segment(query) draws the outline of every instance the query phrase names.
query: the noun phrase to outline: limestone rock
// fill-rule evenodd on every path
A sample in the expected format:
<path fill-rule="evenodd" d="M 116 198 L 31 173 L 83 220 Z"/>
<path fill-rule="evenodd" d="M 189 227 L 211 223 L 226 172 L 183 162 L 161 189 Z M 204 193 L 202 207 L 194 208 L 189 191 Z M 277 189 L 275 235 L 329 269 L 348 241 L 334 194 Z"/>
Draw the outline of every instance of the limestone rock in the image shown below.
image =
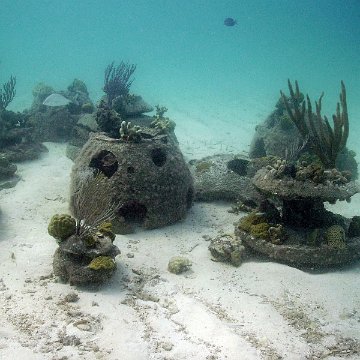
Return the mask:
<path fill-rule="evenodd" d="M 228 234 L 224 234 L 218 236 L 211 240 L 209 247 L 211 253 L 215 260 L 223 262 L 228 262 L 235 266 L 239 266 L 242 262 L 244 254 L 245 248 L 242 244 L 241 240 L 237 237 Z"/>

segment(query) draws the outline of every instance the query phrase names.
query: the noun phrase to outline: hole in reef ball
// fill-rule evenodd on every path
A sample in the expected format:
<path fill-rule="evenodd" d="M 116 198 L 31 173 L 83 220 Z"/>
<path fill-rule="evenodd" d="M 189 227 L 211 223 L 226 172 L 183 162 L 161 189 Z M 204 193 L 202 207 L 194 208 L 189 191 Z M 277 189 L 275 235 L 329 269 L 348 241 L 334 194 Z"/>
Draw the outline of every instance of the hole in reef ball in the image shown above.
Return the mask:
<path fill-rule="evenodd" d="M 98 154 L 91 159 L 89 166 L 93 168 L 97 169 L 101 172 L 107 177 L 109 178 L 117 171 L 118 167 L 118 162 L 115 156 L 112 152 L 105 150 L 101 150 Z"/>
<path fill-rule="evenodd" d="M 128 166 L 127 169 L 127 173 L 132 174 L 135 172 L 135 168 L 131 166 Z"/>
<path fill-rule="evenodd" d="M 227 168 L 233 171 L 239 175 L 242 176 L 246 176 L 247 172 L 247 168 L 249 161 L 244 159 L 232 159 L 234 160 L 230 160 L 227 164 Z"/>
<path fill-rule="evenodd" d="M 152 160 L 156 166 L 160 167 L 164 165 L 167 159 L 166 151 L 160 148 L 156 148 L 151 150 L 151 156 Z"/>
<path fill-rule="evenodd" d="M 118 215 L 124 218 L 126 222 L 135 223 L 139 223 L 143 222 L 147 212 L 147 208 L 142 204 L 135 200 L 134 200 L 126 202 L 124 205 L 122 205 L 118 212 Z"/>

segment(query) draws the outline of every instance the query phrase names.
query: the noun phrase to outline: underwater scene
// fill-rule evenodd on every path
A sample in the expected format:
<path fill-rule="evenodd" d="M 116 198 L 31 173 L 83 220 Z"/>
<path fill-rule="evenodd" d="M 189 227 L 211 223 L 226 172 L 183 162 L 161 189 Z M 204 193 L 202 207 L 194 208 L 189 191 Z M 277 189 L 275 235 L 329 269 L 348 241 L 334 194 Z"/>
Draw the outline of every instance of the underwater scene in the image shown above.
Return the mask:
<path fill-rule="evenodd" d="M 359 0 L 183 0 L 2 0 L 0 15 L 0 359 L 53 360 L 253 360 L 360 359 L 360 184 L 359 180 L 360 126 L 360 4 Z"/>

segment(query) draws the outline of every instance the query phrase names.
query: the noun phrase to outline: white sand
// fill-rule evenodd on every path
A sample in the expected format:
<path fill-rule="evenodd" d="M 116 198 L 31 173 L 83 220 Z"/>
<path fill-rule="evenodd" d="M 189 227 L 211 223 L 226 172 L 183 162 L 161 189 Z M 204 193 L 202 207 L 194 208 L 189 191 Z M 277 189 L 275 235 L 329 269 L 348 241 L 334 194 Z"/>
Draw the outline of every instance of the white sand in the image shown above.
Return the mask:
<path fill-rule="evenodd" d="M 116 359 L 120 360 L 165 359 L 179 360 L 242 359 L 360 359 L 360 293 L 359 280 L 360 264 L 341 270 L 318 274 L 308 273 L 288 266 L 252 258 L 238 268 L 211 260 L 207 242 L 203 236 L 233 231 L 233 223 L 239 216 L 227 212 L 229 204 L 221 203 L 213 204 L 195 203 L 184 222 L 165 228 L 116 237 L 115 243 L 123 253 L 117 258 L 118 270 L 110 282 L 96 289 L 80 289 L 56 282 L 52 275 L 52 256 L 58 244 L 47 233 L 48 222 L 53 214 L 67 212 L 69 177 L 72 164 L 65 156 L 65 145 L 48 143 L 49 153 L 38 160 L 19 165 L 18 173 L 23 178 L 14 189 L 0 191 L 1 224 L 0 241 L 0 359 Z M 191 122 L 184 116 L 177 128 L 182 150 L 189 159 L 218 152 L 246 150 L 251 135 L 240 144 L 233 129 L 223 130 L 211 129 L 201 122 L 192 122 L 192 131 L 188 130 Z M 184 275 L 174 275 L 167 271 L 168 260 L 175 255 L 187 256 L 193 263 L 192 269 Z M 340 210 L 348 216 L 359 214 L 359 196 L 350 204 L 342 203 Z M 64 296 L 73 292 L 79 295 L 79 301 L 72 303 L 62 301 Z"/>

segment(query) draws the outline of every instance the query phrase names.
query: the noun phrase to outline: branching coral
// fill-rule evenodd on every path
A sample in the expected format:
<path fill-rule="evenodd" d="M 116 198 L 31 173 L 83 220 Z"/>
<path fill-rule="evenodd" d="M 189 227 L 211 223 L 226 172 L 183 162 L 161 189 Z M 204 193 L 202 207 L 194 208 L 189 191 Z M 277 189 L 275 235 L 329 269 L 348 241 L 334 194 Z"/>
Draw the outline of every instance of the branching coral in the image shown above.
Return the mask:
<path fill-rule="evenodd" d="M 156 112 L 155 118 L 164 118 L 165 111 L 166 112 L 169 110 L 164 106 L 157 105 L 155 106 Z"/>
<path fill-rule="evenodd" d="M 155 105 L 156 113 L 154 117 L 154 119 L 151 123 L 150 127 L 154 128 L 160 132 L 164 133 L 173 131 L 175 128 L 176 123 L 167 117 L 164 117 L 165 112 L 169 111 L 168 110 L 165 106 Z"/>
<path fill-rule="evenodd" d="M 106 67 L 105 71 L 104 86 L 103 90 L 107 95 L 108 106 L 112 107 L 112 102 L 117 96 L 125 97 L 129 94 L 129 90 L 131 85 L 133 81 L 131 77 L 136 69 L 136 65 L 132 64 L 128 64 L 121 61 L 119 65 L 115 66 L 113 62 Z"/>
<path fill-rule="evenodd" d="M 7 105 L 8 106 L 15 96 L 16 92 L 15 88 L 16 82 L 16 77 L 11 76 L 9 81 L 4 84 L 3 85 L 3 89 L 0 89 L 0 111 L 6 109 Z"/>
<path fill-rule="evenodd" d="M 294 123 L 304 139 L 309 138 L 308 142 L 314 152 L 320 159 L 325 168 L 334 168 L 337 156 L 345 148 L 349 132 L 349 125 L 346 98 L 346 90 L 343 81 L 341 85 L 340 102 L 337 103 L 336 112 L 333 116 L 333 129 L 330 125 L 326 116 L 322 117 L 321 112 L 321 104 L 323 93 L 315 104 L 315 115 L 312 111 L 312 106 L 309 96 L 306 96 L 306 102 L 302 100 L 301 93 L 297 81 L 295 81 L 295 92 L 290 81 L 288 79 L 288 85 L 290 93 L 290 98 L 294 111 L 290 106 L 289 101 L 282 91 L 280 92 L 287 111 L 291 119 Z"/>
<path fill-rule="evenodd" d="M 120 133 L 120 138 L 125 141 L 132 142 L 140 142 L 141 140 L 141 130 L 140 126 L 134 125 L 133 126 L 131 122 L 122 121 L 119 133 Z"/>

